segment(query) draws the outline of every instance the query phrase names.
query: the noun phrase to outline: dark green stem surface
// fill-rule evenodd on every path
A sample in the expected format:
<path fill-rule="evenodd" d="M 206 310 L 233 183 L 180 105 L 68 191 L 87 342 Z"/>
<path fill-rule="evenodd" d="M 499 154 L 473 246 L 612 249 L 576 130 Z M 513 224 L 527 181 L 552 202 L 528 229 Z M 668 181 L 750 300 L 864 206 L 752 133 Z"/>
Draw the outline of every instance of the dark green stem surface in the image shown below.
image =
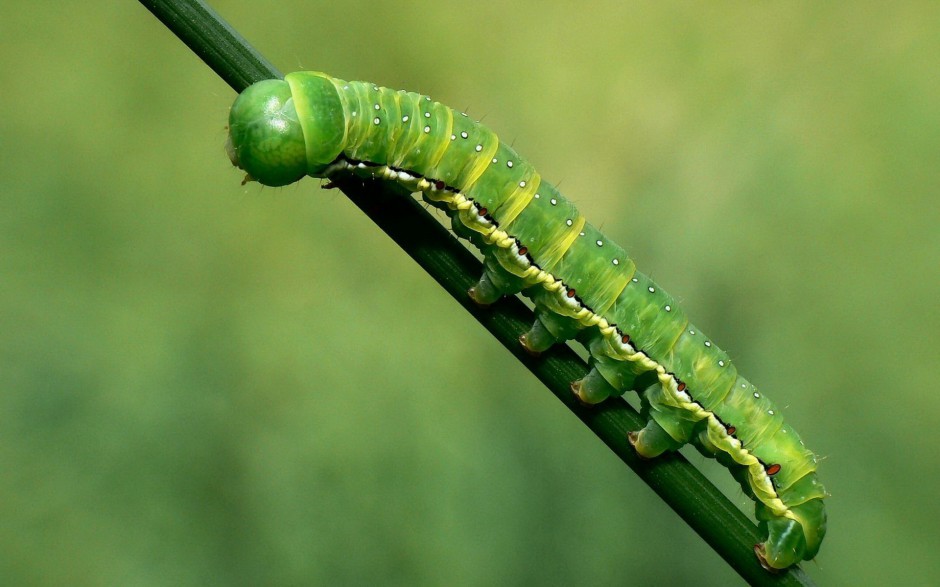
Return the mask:
<path fill-rule="evenodd" d="M 587 365 L 567 345 L 560 345 L 538 358 L 527 356 L 517 338 L 530 327 L 534 319 L 533 313 L 516 297 L 507 298 L 484 310 L 474 305 L 466 293 L 482 273 L 482 265 L 456 238 L 415 199 L 403 196 L 401 188 L 388 183 L 368 182 L 351 177 L 338 179 L 335 184 L 533 373 L 620 458 L 637 474 L 746 580 L 753 585 L 813 585 L 811 580 L 798 566 L 777 575 L 769 574 L 758 563 L 752 548 L 760 539 L 756 526 L 694 467 L 681 454 L 669 455 L 650 461 L 640 460 L 627 441 L 627 432 L 641 428 L 645 423 L 639 414 L 622 399 L 610 399 L 597 406 L 585 407 L 576 401 L 568 385 L 587 374 Z M 280 73 L 209 7 L 199 0 L 139 0 L 147 8 L 238 93 L 259 80 L 282 77 Z M 637 542 L 643 542 L 643 536 L 635 536 Z"/>

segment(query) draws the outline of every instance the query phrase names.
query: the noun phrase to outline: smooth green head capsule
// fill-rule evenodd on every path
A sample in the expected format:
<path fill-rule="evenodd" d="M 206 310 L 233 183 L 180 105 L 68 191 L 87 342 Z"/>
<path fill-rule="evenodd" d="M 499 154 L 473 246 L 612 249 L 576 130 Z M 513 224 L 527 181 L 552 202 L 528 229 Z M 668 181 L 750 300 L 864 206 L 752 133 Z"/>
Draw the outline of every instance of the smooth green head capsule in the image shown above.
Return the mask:
<path fill-rule="evenodd" d="M 229 119 L 229 137 L 226 148 L 232 163 L 247 172 L 248 178 L 269 186 L 281 186 L 295 182 L 308 174 L 316 176 L 325 170 L 341 153 L 346 138 L 346 121 L 344 107 L 337 90 L 328 76 L 314 72 L 291 73 L 283 80 L 267 80 L 253 84 L 240 94 L 233 105 Z"/>
<path fill-rule="evenodd" d="M 282 80 L 267 80 L 253 84 L 238 96 L 230 112 L 229 123 L 229 137 L 226 147 L 228 154 L 234 165 L 246 171 L 249 180 L 256 180 L 267 186 L 281 186 L 300 180 L 306 173 L 306 150 L 302 127 L 298 120 L 289 84 Z"/>

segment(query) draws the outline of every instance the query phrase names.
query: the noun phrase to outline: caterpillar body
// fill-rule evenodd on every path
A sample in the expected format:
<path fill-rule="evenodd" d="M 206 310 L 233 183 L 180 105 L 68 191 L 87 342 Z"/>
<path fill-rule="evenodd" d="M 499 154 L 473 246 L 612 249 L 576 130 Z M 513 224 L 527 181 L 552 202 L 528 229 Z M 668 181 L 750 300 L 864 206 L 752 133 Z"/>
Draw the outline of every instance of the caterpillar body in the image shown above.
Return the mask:
<path fill-rule="evenodd" d="M 325 179 L 342 173 L 358 173 L 398 182 L 449 214 L 455 233 L 473 243 L 484 255 L 484 274 L 469 293 L 482 306 L 520 291 L 534 302 L 537 321 L 519 340 L 533 354 L 577 336 L 590 352 L 591 372 L 571 388 L 584 403 L 594 404 L 632 389 L 639 392 L 648 423 L 629 436 L 638 454 L 650 459 L 689 443 L 728 467 L 755 504 L 756 516 L 765 539 L 754 547 L 759 561 L 769 571 L 781 570 L 816 556 L 826 530 L 825 489 L 816 477 L 817 461 L 771 401 L 739 374 L 727 355 L 689 321 L 673 299 L 637 268 L 622 248 L 584 220 L 575 207 L 494 132 L 463 114 L 421 95 L 359 82 L 346 82 L 318 72 L 295 72 L 280 80 L 265 80 L 245 89 L 231 108 L 227 151 L 233 163 L 247 173 L 247 178 L 271 186 L 287 185 L 309 175 Z"/>

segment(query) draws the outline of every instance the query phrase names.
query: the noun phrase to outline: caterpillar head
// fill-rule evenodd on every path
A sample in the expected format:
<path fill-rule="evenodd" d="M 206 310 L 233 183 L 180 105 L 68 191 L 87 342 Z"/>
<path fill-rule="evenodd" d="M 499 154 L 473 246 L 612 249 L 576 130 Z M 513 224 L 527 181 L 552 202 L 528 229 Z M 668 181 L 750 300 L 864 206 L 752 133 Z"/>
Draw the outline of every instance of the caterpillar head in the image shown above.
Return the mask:
<path fill-rule="evenodd" d="M 233 164 L 248 173 L 246 180 L 255 180 L 267 186 L 281 186 L 295 182 L 308 174 L 316 176 L 332 163 L 342 150 L 346 132 L 344 111 L 337 90 L 328 77 L 312 72 L 290 74 L 283 80 L 267 80 L 255 83 L 243 91 L 232 106 L 229 119 L 229 137 L 225 148 Z"/>

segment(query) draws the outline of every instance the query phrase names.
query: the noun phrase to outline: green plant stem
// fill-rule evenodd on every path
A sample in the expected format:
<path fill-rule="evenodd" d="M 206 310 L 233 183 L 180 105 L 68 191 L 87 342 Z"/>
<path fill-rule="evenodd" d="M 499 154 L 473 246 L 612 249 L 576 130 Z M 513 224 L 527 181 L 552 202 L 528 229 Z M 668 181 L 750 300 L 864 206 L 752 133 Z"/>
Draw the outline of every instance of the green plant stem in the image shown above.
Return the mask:
<path fill-rule="evenodd" d="M 610 399 L 597 406 L 585 407 L 578 403 L 569 388 L 569 383 L 587 374 L 587 366 L 567 345 L 560 345 L 538 358 L 527 356 L 517 339 L 534 321 L 533 313 L 516 297 L 507 298 L 487 309 L 478 308 L 465 293 L 482 273 L 481 263 L 412 197 L 404 197 L 399 186 L 347 177 L 336 179 L 335 184 L 531 371 L 620 458 L 633 470 L 749 583 L 756 585 L 813 585 L 811 580 L 798 566 L 775 576 L 761 569 L 751 548 L 760 540 L 756 526 L 694 467 L 679 454 L 669 455 L 650 461 L 640 460 L 626 440 L 627 432 L 641 428 L 645 423 L 639 414 L 622 399 Z M 255 81 L 277 77 L 282 75 L 208 6 L 199 0 L 139 0 L 238 93 Z"/>

